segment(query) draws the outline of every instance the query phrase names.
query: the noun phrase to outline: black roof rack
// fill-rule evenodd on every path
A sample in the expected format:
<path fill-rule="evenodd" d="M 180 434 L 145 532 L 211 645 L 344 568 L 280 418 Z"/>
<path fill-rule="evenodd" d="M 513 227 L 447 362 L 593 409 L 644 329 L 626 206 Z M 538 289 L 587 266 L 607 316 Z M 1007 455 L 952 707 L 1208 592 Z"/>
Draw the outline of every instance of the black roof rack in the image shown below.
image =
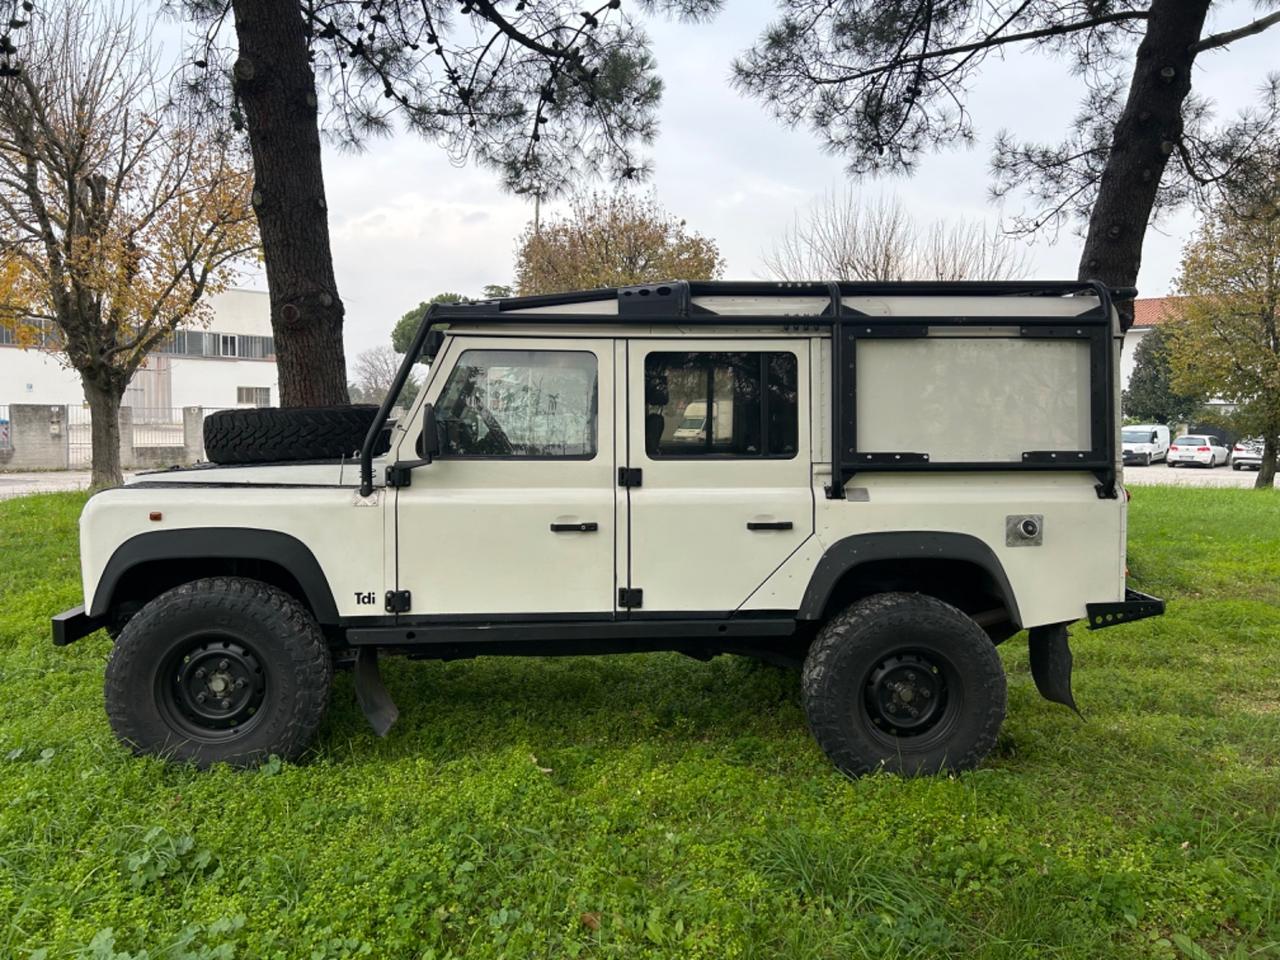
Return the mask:
<path fill-rule="evenodd" d="M 929 281 L 859 282 L 689 281 L 678 280 L 649 284 L 437 305 L 433 308 L 438 319 L 526 320 L 544 322 L 572 317 L 607 317 L 618 320 L 663 318 L 682 319 L 704 316 L 722 316 L 697 305 L 694 300 L 706 297 L 756 296 L 808 298 L 828 298 L 829 304 L 820 316 L 834 316 L 836 306 L 842 299 L 863 296 L 966 296 L 1057 297 L 1073 295 L 1099 295 L 1100 284 L 1096 281 Z M 617 314 L 556 314 L 554 308 L 601 301 L 617 301 Z M 1135 288 L 1110 289 L 1111 301 L 1130 299 L 1137 295 Z M 536 315 L 511 316 L 512 311 L 540 310 Z M 857 315 L 857 311 L 843 306 L 843 315 Z"/>
<path fill-rule="evenodd" d="M 591 324 L 665 319 L 707 324 L 774 325 L 793 323 L 833 327 L 832 388 L 832 496 L 841 497 L 846 476 L 853 469 L 869 469 L 868 464 L 849 461 L 852 437 L 843 430 L 844 379 L 853 380 L 852 357 L 842 357 L 849 321 L 866 316 L 844 302 L 849 298 L 873 296 L 1006 297 L 1062 297 L 1084 294 L 1098 298 L 1098 307 L 1072 318 L 1030 317 L 1012 320 L 1037 329 L 1038 335 L 1071 335 L 1069 328 L 1088 323 L 1101 359 L 1110 348 L 1110 315 L 1113 301 L 1133 299 L 1138 292 L 1132 287 L 1113 289 L 1096 280 L 1022 281 L 783 282 L 765 281 L 676 281 L 450 304 L 434 304 L 428 309 L 392 385 L 366 437 L 361 453 L 361 496 L 369 496 L 373 489 L 372 462 L 374 449 L 392 407 L 434 327 L 451 321 L 556 324 Z M 719 314 L 694 302 L 701 298 L 737 296 L 823 298 L 827 302 L 820 313 Z M 1098 473 L 1100 494 L 1114 495 L 1115 480 L 1111 454 L 1114 413 L 1107 400 L 1107 423 L 1095 424 L 1093 449 L 1080 465 Z M 616 299 L 617 313 L 557 312 L 554 308 Z M 1110 397 L 1110 363 L 1095 379 L 1098 397 Z M 913 324 L 919 326 L 922 319 L 881 317 L 875 323 L 905 329 Z M 950 318 L 953 323 L 998 322 L 999 317 Z M 1058 468 L 1058 463 L 1042 464 L 1028 453 L 1026 467 Z M 955 469 L 988 469 L 990 464 L 951 465 Z M 927 318 L 929 323 L 947 323 L 949 318 Z M 538 313 L 512 313 L 537 308 Z M 900 470 L 900 462 L 889 465 Z"/>

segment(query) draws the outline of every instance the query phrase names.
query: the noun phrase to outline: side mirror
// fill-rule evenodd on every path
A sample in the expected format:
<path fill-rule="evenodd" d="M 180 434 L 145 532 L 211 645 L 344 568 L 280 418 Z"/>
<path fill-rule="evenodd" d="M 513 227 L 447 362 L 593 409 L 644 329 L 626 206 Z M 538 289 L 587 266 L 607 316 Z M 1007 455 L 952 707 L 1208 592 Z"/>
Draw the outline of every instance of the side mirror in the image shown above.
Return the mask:
<path fill-rule="evenodd" d="M 429 464 L 440 452 L 440 441 L 438 424 L 433 403 L 428 403 L 424 406 L 422 430 L 418 442 L 418 452 L 423 464 Z"/>

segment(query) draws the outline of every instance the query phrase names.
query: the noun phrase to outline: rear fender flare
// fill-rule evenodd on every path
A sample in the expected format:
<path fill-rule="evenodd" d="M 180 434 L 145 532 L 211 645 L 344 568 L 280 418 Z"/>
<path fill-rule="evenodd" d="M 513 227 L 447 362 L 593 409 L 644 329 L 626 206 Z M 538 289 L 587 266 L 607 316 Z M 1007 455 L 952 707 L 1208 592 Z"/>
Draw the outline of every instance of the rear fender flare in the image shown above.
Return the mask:
<path fill-rule="evenodd" d="M 1021 619 L 1014 592 L 999 558 L 988 545 L 978 538 L 967 534 L 926 531 L 894 531 L 852 535 L 837 541 L 827 548 L 815 568 L 802 599 L 796 618 L 812 621 L 821 619 L 832 594 L 840 580 L 849 572 L 864 564 L 887 560 L 939 559 L 971 563 L 985 571 L 991 577 L 1014 624 L 1021 626 Z"/>

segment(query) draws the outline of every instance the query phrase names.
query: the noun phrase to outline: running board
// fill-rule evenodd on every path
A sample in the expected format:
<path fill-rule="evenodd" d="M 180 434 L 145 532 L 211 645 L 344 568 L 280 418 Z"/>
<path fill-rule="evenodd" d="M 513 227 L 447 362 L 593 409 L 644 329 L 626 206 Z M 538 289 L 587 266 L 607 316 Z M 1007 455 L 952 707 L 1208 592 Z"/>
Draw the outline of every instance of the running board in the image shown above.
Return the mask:
<path fill-rule="evenodd" d="M 624 652 L 628 646 L 642 644 L 648 649 L 674 649 L 683 640 L 704 640 L 789 637 L 797 631 L 794 618 L 747 617 L 740 619 L 633 619 L 610 621 L 434 622 L 388 626 L 350 628 L 346 636 L 348 644 L 355 647 L 385 647 L 408 648 L 455 644 L 467 645 L 512 644 L 534 646 L 540 644 L 581 645 L 583 652 Z M 531 648 L 529 654 L 540 655 L 547 651 Z"/>

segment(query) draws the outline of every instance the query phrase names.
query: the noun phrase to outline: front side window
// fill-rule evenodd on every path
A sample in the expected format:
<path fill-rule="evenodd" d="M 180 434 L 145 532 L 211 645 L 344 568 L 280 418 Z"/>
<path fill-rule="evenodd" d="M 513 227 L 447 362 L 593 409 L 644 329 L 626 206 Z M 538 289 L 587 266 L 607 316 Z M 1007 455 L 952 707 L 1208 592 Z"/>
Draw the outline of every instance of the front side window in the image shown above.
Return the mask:
<path fill-rule="evenodd" d="M 654 352 L 645 357 L 646 422 L 646 452 L 651 458 L 720 456 L 791 458 L 798 450 L 797 365 L 796 355 L 787 352 Z"/>
<path fill-rule="evenodd" d="M 441 457 L 593 458 L 597 450 L 597 359 L 589 351 L 485 350 L 464 350 L 454 368 L 436 405 Z"/>

